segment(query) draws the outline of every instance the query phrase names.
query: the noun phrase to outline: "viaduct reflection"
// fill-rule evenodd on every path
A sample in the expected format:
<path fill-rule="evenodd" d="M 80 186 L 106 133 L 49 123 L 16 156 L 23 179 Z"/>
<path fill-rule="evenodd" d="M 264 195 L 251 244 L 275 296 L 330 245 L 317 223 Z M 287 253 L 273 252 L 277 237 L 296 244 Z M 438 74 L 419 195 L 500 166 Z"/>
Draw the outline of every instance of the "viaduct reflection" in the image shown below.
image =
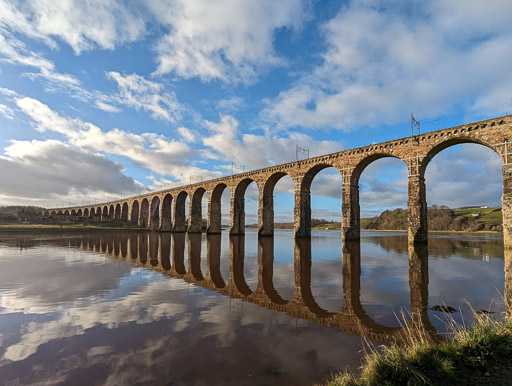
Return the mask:
<path fill-rule="evenodd" d="M 154 270 L 171 277 L 181 279 L 189 283 L 264 307 L 327 326 L 352 334 L 363 335 L 372 340 L 383 342 L 400 341 L 405 337 L 405 328 L 423 329 L 431 339 L 439 339 L 437 332 L 430 322 L 427 314 L 428 294 L 428 253 L 426 245 L 409 245 L 410 316 L 404 327 L 389 327 L 374 322 L 366 313 L 360 301 L 361 256 L 359 240 L 346 240 L 342 245 L 342 267 L 344 304 L 338 312 L 330 312 L 324 309 L 315 301 L 311 287 L 311 238 L 295 239 L 294 254 L 294 294 L 292 299 L 284 300 L 273 285 L 274 253 L 274 237 L 258 239 L 258 283 L 256 291 L 251 290 L 244 277 L 244 236 L 229 236 L 229 256 L 230 272 L 229 277 L 223 278 L 221 271 L 221 234 L 206 235 L 206 272 L 202 272 L 201 263 L 202 234 L 164 233 L 149 232 L 145 233 L 87 235 L 80 239 L 70 239 L 71 246 L 104 254 L 112 258 L 121 259 L 129 264 Z M 187 248 L 189 256 L 184 256 Z"/>
<path fill-rule="evenodd" d="M 390 327 L 379 324 L 372 320 L 364 310 L 360 299 L 361 253 L 359 240 L 346 240 L 342 244 L 343 305 L 338 312 L 330 312 L 324 309 L 316 302 L 311 290 L 311 238 L 296 238 L 294 248 L 294 294 L 291 300 L 284 300 L 274 286 L 274 237 L 258 238 L 258 286 L 253 292 L 244 278 L 245 244 L 244 236 L 229 236 L 229 277 L 223 277 L 221 270 L 221 234 L 206 234 L 206 271 L 202 270 L 201 264 L 202 234 L 141 232 L 107 233 L 98 234 L 92 233 L 80 237 L 44 239 L 31 239 L 20 235 L 0 240 L 1 244 L 21 248 L 30 248 L 45 243 L 65 247 L 72 247 L 103 254 L 109 257 L 122 260 L 127 264 L 154 270 L 173 278 L 181 279 L 189 283 L 235 298 L 327 326 L 352 334 L 364 335 L 373 340 L 385 343 L 403 340 L 406 328 L 421 329 L 432 339 L 440 339 L 428 318 L 428 249 L 432 246 L 408 244 L 404 238 L 397 238 L 397 243 L 393 243 L 391 238 L 383 238 L 390 249 L 409 254 L 410 315 L 405 327 Z M 504 299 L 508 312 L 512 312 L 512 250 L 504 249 L 505 286 Z M 482 252 L 495 249 L 494 243 L 483 247 Z"/>

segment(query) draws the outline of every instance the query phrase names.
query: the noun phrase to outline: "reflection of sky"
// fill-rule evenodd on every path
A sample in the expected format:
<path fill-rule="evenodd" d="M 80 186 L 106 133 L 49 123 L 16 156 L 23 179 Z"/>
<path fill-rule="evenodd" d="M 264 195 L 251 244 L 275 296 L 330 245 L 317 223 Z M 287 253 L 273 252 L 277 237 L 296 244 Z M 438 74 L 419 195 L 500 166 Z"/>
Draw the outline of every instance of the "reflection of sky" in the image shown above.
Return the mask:
<path fill-rule="evenodd" d="M 107 257 L 103 254 L 49 246 L 49 242 L 21 251 L 16 247 L 0 246 L 0 381 L 17 379 L 21 383 L 44 379 L 53 382 L 65 382 L 80 375 L 85 382 L 106 373 L 104 383 L 126 384 L 159 380 L 200 382 L 206 379 L 236 379 L 239 383 L 270 384 L 283 381 L 311 383 L 335 368 L 357 363 L 360 338 L 346 334 L 236 299 L 229 298 L 209 290 Z M 485 236 L 477 238 L 433 236 L 428 247 L 435 252 L 429 259 L 429 306 L 445 303 L 455 308 L 466 307 L 466 299 L 477 309 L 487 309 L 491 298 L 495 299 L 492 309 L 498 315 L 504 305 L 495 289 L 503 293 L 503 254 L 499 255 L 499 240 Z M 367 315 L 377 323 L 392 326 L 399 325 L 394 314 L 409 307 L 409 265 L 406 234 L 365 232 L 361 240 L 361 267 L 360 300 Z M 316 302 L 323 308 L 335 313 L 344 305 L 340 232 L 314 231 L 312 241 L 311 289 Z M 292 300 L 294 292 L 294 244 L 292 231 L 277 231 L 274 240 L 274 286 L 284 299 Z M 248 232 L 245 238 L 244 277 L 254 291 L 258 282 L 258 240 L 255 232 Z M 226 284 L 229 278 L 229 236 L 224 232 L 221 244 L 221 272 Z M 202 274 L 206 274 L 206 237 L 202 237 L 201 253 Z M 265 368 L 280 368 L 285 375 L 270 379 Z M 443 328 L 435 311 L 429 311 L 431 322 L 438 328 Z M 95 370 L 83 375 L 85 368 Z M 447 256 L 445 250 L 454 250 Z"/>

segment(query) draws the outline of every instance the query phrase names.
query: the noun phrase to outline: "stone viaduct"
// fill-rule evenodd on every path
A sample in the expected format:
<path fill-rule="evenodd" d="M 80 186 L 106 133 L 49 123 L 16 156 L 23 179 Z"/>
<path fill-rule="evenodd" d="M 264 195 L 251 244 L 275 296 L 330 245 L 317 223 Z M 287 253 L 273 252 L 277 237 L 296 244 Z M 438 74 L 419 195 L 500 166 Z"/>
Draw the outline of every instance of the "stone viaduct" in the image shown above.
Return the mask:
<path fill-rule="evenodd" d="M 393 157 L 402 160 L 408 169 L 408 238 L 411 243 L 427 241 L 427 211 L 425 173 L 428 164 L 437 153 L 453 145 L 464 143 L 477 143 L 494 150 L 502 160 L 503 191 L 502 203 L 504 243 L 507 248 L 512 248 L 512 146 L 509 141 L 512 136 L 512 115 L 501 117 L 353 149 L 251 171 L 216 179 L 95 205 L 81 206 L 45 210 L 43 216 L 55 219 L 131 222 L 145 229 L 164 231 L 198 233 L 202 232 L 202 211 L 201 204 L 204 193 L 208 196 L 207 234 L 221 233 L 221 195 L 227 187 L 230 193 L 230 235 L 244 235 L 245 220 L 244 211 L 244 197 L 247 186 L 253 181 L 257 184 L 259 192 L 258 221 L 258 235 L 263 236 L 273 235 L 274 225 L 273 193 L 276 183 L 287 174 L 293 179 L 295 187 L 294 230 L 296 237 L 309 237 L 311 232 L 310 187 L 316 174 L 326 168 L 333 167 L 339 171 L 343 180 L 341 218 L 343 240 L 358 239 L 360 234 L 359 179 L 363 170 L 375 160 L 386 157 Z M 187 224 L 185 204 L 189 196 L 189 215 Z"/>

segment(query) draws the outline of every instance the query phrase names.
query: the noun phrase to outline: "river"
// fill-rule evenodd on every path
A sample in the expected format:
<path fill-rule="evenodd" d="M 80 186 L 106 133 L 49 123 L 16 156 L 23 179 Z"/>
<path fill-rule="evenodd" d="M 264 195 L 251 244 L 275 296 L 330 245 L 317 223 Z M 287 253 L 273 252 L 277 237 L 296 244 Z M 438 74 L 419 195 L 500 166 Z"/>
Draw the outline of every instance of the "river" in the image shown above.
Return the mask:
<path fill-rule="evenodd" d="M 310 385 L 327 377 L 335 369 L 348 369 L 356 373 L 361 362 L 363 341 L 376 345 L 400 341 L 405 325 L 420 326 L 435 339 L 444 338 L 447 316 L 430 308 L 445 305 L 457 310 L 449 315 L 458 322 L 472 323 L 472 309 L 490 312 L 492 318 L 500 319 L 510 303 L 505 277 L 511 280 L 510 258 L 505 259 L 501 235 L 430 235 L 428 246 L 408 247 L 406 234 L 398 232 L 362 232 L 361 241 L 342 244 L 340 232 L 314 230 L 311 239 L 294 240 L 292 231 L 277 230 L 274 237 L 258 239 L 256 232 L 248 229 L 245 237 L 230 237 L 226 232 L 216 236 L 114 231 L 52 234 L 0 233 L 0 383 L 8 385 L 27 384 L 58 384 L 267 385 Z"/>

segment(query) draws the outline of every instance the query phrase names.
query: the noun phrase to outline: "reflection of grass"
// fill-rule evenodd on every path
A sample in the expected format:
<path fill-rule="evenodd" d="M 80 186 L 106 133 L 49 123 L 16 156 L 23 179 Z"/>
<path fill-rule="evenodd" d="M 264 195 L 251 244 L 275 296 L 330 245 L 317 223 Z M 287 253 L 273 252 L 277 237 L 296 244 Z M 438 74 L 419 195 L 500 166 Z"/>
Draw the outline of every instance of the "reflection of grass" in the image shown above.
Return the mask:
<path fill-rule="evenodd" d="M 326 383 L 329 385 L 435 385 L 476 384 L 498 385 L 512 384 L 512 367 L 510 363 L 512 356 L 512 318 L 508 317 L 502 322 L 493 321 L 485 314 L 475 313 L 476 322 L 469 328 L 455 323 L 452 319 L 449 324 L 450 340 L 433 343 L 415 334 L 408 334 L 407 344 L 402 347 L 395 346 L 387 347 L 381 347 L 379 351 L 374 349 L 365 355 L 365 362 L 359 379 L 347 373 L 338 374 L 330 381 Z"/>

